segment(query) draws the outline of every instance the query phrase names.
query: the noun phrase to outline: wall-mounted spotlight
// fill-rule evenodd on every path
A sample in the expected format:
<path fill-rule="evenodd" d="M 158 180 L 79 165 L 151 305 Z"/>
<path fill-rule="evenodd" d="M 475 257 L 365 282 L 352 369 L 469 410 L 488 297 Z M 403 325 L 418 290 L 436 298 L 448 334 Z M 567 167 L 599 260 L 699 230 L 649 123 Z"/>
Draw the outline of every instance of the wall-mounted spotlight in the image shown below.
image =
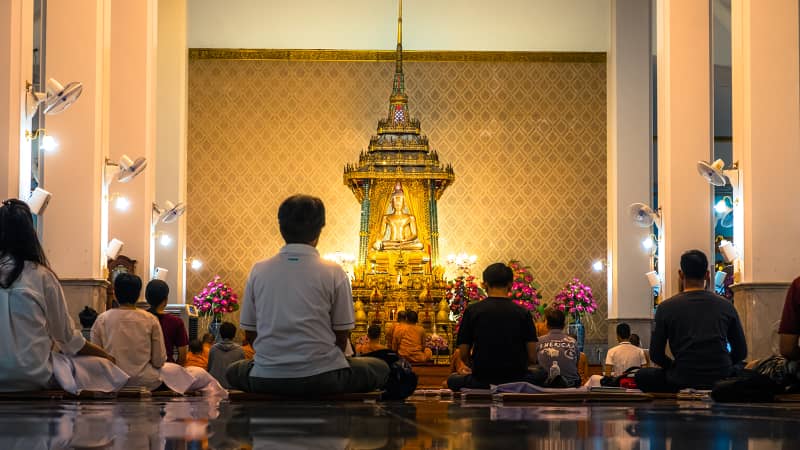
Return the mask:
<path fill-rule="evenodd" d="M 27 83 L 26 87 L 27 97 L 27 107 L 28 113 L 31 117 L 41 105 L 45 114 L 58 114 L 69 108 L 80 96 L 82 92 L 82 84 L 79 82 L 72 82 L 64 86 L 55 79 L 51 78 L 46 82 L 46 92 L 34 92 L 32 83 Z"/>
<path fill-rule="evenodd" d="M 125 212 L 129 210 L 131 203 L 129 199 L 125 196 L 118 193 L 114 193 L 110 196 L 109 200 L 114 206 L 115 209 L 121 212 Z"/>
<path fill-rule="evenodd" d="M 28 141 L 39 140 L 39 148 L 49 153 L 54 151 L 58 146 L 58 144 L 54 137 L 51 136 L 46 133 L 46 129 L 41 128 L 33 132 L 25 129 L 25 136 Z"/>
<path fill-rule="evenodd" d="M 186 205 L 181 202 L 174 204 L 169 201 L 165 201 L 163 208 L 154 202 L 153 205 L 153 210 L 154 216 L 153 221 L 154 223 L 159 220 L 164 223 L 171 223 L 176 221 L 179 217 L 185 213 L 186 209 Z"/>
<path fill-rule="evenodd" d="M 593 271 L 598 272 L 602 271 L 605 267 L 605 263 L 601 260 L 597 260 L 593 262 L 592 267 Z"/>
<path fill-rule="evenodd" d="M 41 188 L 37 187 L 31 193 L 26 203 L 27 203 L 32 213 L 36 215 L 40 215 L 43 214 L 52 196 L 51 193 Z"/>
<path fill-rule="evenodd" d="M 118 239 L 114 238 L 107 244 L 106 250 L 106 255 L 108 259 L 115 259 L 118 257 L 122 250 L 124 243 Z"/>
<path fill-rule="evenodd" d="M 113 166 L 118 167 L 118 171 L 116 174 L 116 180 L 122 183 L 128 183 L 141 173 L 143 172 L 147 165 L 147 160 L 143 157 L 138 157 L 135 161 L 126 155 L 123 155 L 117 163 L 107 158 L 105 159 L 106 167 Z M 106 176 L 106 183 L 110 182 L 109 178 Z"/>
<path fill-rule="evenodd" d="M 200 270 L 203 266 L 203 262 L 197 258 L 191 257 L 186 260 L 187 264 L 191 267 L 191 269 L 196 271 Z"/>
<path fill-rule="evenodd" d="M 653 235 L 652 234 L 642 240 L 642 246 L 646 251 L 651 253 L 655 251 L 657 247 L 657 238 Z"/>
<path fill-rule="evenodd" d="M 171 235 L 168 234 L 163 232 L 159 232 L 154 235 L 154 236 L 162 247 L 168 247 L 172 244 L 173 240 L 171 236 Z"/>

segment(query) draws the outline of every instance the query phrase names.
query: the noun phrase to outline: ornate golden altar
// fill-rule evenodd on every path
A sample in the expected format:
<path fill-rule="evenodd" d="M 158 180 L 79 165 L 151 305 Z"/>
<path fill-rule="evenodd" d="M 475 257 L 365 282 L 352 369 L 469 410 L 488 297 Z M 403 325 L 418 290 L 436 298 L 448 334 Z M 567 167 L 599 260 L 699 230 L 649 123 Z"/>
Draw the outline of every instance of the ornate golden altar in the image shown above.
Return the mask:
<path fill-rule="evenodd" d="M 387 117 L 378 120 L 376 135 L 371 138 L 367 150 L 361 152 L 357 163 L 345 165 L 344 182 L 352 191 L 361 205 L 359 249 L 352 286 L 356 312 L 356 328 L 353 334 L 357 337 L 364 334 L 369 324 L 385 325 L 394 321 L 398 310 L 418 311 L 420 324 L 428 331 L 450 338 L 449 308 L 443 297 L 446 284 L 443 278 L 444 271 L 439 260 L 437 202 L 446 188 L 455 180 L 452 166 L 440 163 L 438 153 L 430 148 L 427 136 L 421 133 L 420 122 L 410 116 L 404 82 L 402 40 L 402 0 L 400 0 L 395 70 Z"/>

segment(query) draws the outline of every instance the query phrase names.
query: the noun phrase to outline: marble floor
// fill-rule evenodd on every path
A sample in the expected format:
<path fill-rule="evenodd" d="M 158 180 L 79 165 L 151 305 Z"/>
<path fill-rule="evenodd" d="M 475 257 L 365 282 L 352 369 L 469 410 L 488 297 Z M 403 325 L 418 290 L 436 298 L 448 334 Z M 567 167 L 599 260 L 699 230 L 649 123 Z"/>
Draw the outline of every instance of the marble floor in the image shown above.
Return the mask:
<path fill-rule="evenodd" d="M 411 400 L 405 403 L 231 403 L 223 401 L 193 398 L 187 399 L 74 402 L 70 401 L 0 402 L 0 450 L 19 450 L 82 448 L 107 449 L 421 449 L 620 449 L 796 450 L 800 448 L 800 405 L 722 405 L 705 402 L 662 402 L 622 405 L 566 405 L 504 406 L 488 404 L 471 405 L 439 400 Z"/>

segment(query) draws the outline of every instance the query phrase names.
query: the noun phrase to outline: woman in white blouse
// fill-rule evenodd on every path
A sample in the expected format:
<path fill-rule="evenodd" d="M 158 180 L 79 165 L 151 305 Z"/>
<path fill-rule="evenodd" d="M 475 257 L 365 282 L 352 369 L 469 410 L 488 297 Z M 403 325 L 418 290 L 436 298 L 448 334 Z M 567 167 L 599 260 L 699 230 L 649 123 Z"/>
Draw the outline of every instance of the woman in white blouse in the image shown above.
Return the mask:
<path fill-rule="evenodd" d="M 30 209 L 25 202 L 15 199 L 2 201 L 0 208 L 0 392 L 40 390 L 57 387 L 53 377 L 52 351 L 57 350 L 68 355 L 98 356 L 114 361 L 103 349 L 86 341 L 68 313 L 65 299 L 58 278 L 50 269 L 34 228 Z"/>

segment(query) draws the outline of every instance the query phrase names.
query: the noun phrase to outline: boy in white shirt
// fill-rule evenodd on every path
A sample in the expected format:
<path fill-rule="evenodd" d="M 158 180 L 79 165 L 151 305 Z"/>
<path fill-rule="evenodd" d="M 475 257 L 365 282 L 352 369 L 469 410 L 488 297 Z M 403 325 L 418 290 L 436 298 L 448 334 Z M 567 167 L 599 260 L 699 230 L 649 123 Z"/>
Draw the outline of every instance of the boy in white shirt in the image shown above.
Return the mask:
<path fill-rule="evenodd" d="M 141 279 L 136 275 L 120 273 L 114 281 L 114 292 L 120 308 L 108 310 L 98 316 L 92 328 L 91 337 L 92 342 L 102 347 L 115 358 L 117 365 L 131 377 L 126 387 L 143 387 L 149 390 L 154 390 L 162 384 L 159 371 L 166 361 L 166 350 L 160 325 L 156 316 L 144 310 L 136 308 L 135 304 L 139 297 L 142 286 Z"/>
<path fill-rule="evenodd" d="M 627 369 L 633 367 L 647 367 L 647 360 L 642 349 L 634 345 L 630 341 L 631 332 L 629 324 L 623 323 L 617 324 L 616 333 L 619 344 L 609 350 L 606 357 L 604 374 L 607 376 L 619 376 Z"/>

